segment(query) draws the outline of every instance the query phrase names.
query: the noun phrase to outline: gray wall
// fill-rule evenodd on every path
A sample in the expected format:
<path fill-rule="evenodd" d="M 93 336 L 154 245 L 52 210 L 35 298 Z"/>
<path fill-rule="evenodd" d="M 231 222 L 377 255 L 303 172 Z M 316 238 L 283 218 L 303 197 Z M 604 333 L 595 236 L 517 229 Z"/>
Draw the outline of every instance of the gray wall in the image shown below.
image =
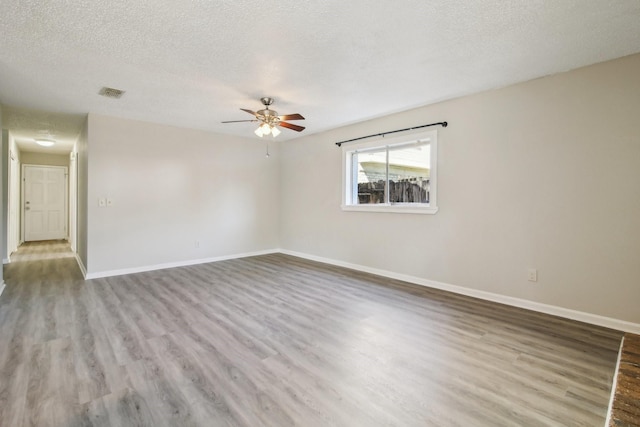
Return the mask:
<path fill-rule="evenodd" d="M 282 149 L 280 238 L 282 249 L 484 292 L 640 324 L 638 277 L 640 273 L 640 131 L 637 120 L 640 116 L 640 55 L 636 55 L 496 90 L 444 102 L 284 143 Z M 439 130 L 438 195 L 439 213 L 430 215 L 349 212 L 341 210 L 342 167 L 341 150 L 334 145 L 336 141 L 443 120 L 449 121 L 449 128 Z M 538 283 L 527 282 L 527 268 L 538 268 Z"/>

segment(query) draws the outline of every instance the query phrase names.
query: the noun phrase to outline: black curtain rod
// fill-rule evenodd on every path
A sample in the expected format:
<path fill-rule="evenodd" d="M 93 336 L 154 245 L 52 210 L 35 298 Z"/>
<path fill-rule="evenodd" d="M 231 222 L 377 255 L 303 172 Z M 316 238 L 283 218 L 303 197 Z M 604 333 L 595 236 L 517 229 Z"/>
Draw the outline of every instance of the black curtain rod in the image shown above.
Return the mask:
<path fill-rule="evenodd" d="M 427 127 L 440 125 L 444 127 L 448 127 L 448 123 L 446 121 L 434 123 L 418 126 L 402 129 L 391 131 L 375 134 L 370 135 L 338 142 L 335 143 L 339 148 L 342 144 L 351 142 L 368 138 L 379 136 L 383 136 L 394 133 L 423 128 Z"/>

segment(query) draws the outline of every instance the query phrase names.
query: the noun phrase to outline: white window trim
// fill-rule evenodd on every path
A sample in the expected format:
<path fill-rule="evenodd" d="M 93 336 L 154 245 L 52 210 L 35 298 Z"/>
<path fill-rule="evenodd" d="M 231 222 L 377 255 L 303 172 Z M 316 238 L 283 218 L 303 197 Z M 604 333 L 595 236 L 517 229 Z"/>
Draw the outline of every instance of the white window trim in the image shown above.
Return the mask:
<path fill-rule="evenodd" d="M 424 214 L 434 214 L 438 211 L 437 200 L 437 129 L 403 136 L 377 138 L 367 142 L 343 144 L 342 149 L 342 203 L 341 207 L 343 211 Z M 359 205 L 349 203 L 353 200 L 352 175 L 353 167 L 350 163 L 352 158 L 351 154 L 357 151 L 379 147 L 380 148 L 412 144 L 429 139 L 431 152 L 430 177 L 430 191 L 429 204 L 418 204 L 414 203 L 402 204 L 398 203 L 368 204 Z"/>

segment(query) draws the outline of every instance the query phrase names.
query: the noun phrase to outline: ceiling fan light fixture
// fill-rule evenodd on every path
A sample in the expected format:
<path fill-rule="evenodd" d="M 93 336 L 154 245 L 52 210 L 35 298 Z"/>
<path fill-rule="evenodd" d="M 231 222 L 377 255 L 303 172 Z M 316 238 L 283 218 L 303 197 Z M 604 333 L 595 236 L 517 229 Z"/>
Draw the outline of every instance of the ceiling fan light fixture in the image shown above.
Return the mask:
<path fill-rule="evenodd" d="M 290 120 L 302 120 L 306 119 L 299 113 L 280 115 L 275 111 L 270 109 L 269 106 L 273 104 L 274 99 L 265 97 L 260 100 L 265 107 L 265 108 L 256 112 L 243 108 L 239 109 L 253 116 L 255 118 L 248 120 L 242 120 L 222 121 L 222 123 L 253 122 L 259 122 L 258 128 L 254 130 L 255 136 L 262 137 L 270 134 L 274 137 L 277 137 L 281 132 L 280 126 L 298 132 L 304 131 L 305 127 L 289 123 Z"/>
<path fill-rule="evenodd" d="M 272 129 L 270 125 L 266 123 L 262 123 L 260 126 L 260 128 L 262 131 L 263 135 L 268 135 L 271 133 Z"/>
<path fill-rule="evenodd" d="M 39 145 L 45 147 L 50 147 L 54 145 L 56 141 L 48 139 L 43 139 L 39 138 L 34 141 Z"/>

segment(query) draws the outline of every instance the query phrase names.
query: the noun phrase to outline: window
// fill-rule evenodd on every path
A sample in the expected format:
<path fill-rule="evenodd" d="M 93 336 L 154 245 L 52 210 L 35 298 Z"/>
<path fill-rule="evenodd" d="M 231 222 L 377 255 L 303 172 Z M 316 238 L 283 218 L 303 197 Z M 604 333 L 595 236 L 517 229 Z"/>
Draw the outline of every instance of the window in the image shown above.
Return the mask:
<path fill-rule="evenodd" d="M 366 143 L 343 145 L 343 210 L 382 212 L 424 213 L 433 214 L 437 212 L 436 197 L 437 130 L 408 136 L 380 139 Z"/>

